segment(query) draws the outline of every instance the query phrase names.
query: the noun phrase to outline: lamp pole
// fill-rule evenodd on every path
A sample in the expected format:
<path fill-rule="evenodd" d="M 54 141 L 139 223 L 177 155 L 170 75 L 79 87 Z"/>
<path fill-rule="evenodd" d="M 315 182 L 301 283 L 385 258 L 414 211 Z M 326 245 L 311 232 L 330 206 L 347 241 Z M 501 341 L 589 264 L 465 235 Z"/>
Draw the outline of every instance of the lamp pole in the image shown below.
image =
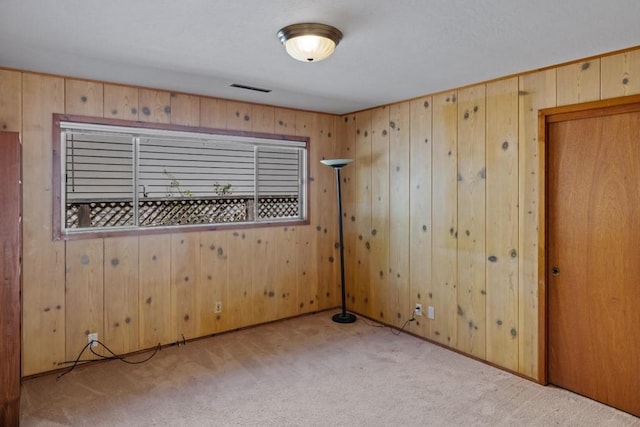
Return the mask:
<path fill-rule="evenodd" d="M 353 161 L 350 159 L 332 159 L 330 160 L 322 160 L 321 163 L 334 168 L 336 172 L 336 181 L 337 197 L 338 215 L 339 237 L 341 284 L 341 313 L 335 314 L 332 318 L 333 321 L 339 323 L 352 323 L 356 321 L 356 315 L 347 312 L 346 307 L 346 293 L 345 278 L 344 255 L 343 221 L 342 206 L 341 181 L 340 169 Z"/>

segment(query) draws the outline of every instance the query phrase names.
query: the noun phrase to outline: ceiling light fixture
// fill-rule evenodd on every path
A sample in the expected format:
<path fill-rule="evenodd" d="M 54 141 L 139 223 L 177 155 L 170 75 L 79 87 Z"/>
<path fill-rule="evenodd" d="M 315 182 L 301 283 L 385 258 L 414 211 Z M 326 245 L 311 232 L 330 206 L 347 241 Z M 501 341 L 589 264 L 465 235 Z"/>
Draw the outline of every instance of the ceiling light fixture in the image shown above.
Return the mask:
<path fill-rule="evenodd" d="M 287 26 L 281 29 L 277 34 L 279 39 L 283 43 L 288 54 L 299 61 L 308 62 L 317 62 L 327 58 L 332 54 L 343 36 L 342 32 L 336 28 L 328 25 L 316 23 L 301 23 Z"/>

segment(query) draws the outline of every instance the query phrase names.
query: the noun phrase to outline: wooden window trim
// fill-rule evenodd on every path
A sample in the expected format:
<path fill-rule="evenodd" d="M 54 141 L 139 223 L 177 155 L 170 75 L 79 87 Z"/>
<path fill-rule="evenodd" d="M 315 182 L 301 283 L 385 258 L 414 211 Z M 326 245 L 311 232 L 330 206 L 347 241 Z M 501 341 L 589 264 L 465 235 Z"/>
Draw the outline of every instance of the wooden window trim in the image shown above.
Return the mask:
<path fill-rule="evenodd" d="M 299 136 L 203 127 L 198 127 L 170 124 L 154 123 L 105 118 L 63 114 L 53 114 L 52 139 L 53 150 L 52 155 L 53 210 L 52 220 L 53 240 L 68 240 L 124 236 L 133 236 L 182 232 L 261 228 L 266 227 L 306 225 L 310 223 L 309 215 L 310 211 L 310 154 L 310 138 Z M 61 203 L 62 198 L 61 171 L 60 167 L 61 157 L 61 122 L 71 122 L 85 124 L 113 126 L 167 131 L 186 132 L 198 134 L 256 138 L 304 143 L 307 154 L 307 165 L 304 184 L 306 197 L 304 206 L 303 219 L 277 219 L 254 222 L 205 224 L 156 227 L 138 227 L 134 229 L 122 229 L 86 231 L 70 233 L 65 232 L 62 227 L 62 217 L 63 213 Z"/>

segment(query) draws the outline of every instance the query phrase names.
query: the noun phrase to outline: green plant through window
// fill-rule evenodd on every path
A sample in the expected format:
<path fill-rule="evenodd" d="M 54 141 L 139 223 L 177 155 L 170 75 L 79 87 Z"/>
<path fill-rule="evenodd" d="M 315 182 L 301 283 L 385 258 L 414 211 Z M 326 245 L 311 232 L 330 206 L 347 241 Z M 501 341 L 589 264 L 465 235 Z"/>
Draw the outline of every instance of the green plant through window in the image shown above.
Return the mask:
<path fill-rule="evenodd" d="M 228 195 L 232 193 L 232 185 L 229 183 L 223 185 L 215 182 L 214 187 L 214 191 L 218 196 Z"/>
<path fill-rule="evenodd" d="M 166 197 L 173 197 L 175 191 L 179 195 L 183 197 L 190 197 L 194 194 L 189 189 L 183 190 L 180 183 L 173 174 L 169 173 L 165 168 L 162 172 L 170 179 L 169 184 L 167 187 L 167 192 Z"/>

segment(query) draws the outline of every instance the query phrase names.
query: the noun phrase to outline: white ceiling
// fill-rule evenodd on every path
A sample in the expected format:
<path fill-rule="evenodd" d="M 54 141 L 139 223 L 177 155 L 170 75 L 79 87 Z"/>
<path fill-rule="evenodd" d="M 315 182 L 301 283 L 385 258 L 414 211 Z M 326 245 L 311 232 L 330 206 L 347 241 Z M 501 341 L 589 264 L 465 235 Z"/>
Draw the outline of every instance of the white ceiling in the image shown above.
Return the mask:
<path fill-rule="evenodd" d="M 171 90 L 332 113 L 346 113 L 516 73 L 640 45 L 640 0 L 187 0 L 0 0 L 0 66 Z M 302 63 L 289 58 L 275 35 L 281 27 L 298 22 L 319 22 L 337 26 L 345 35 L 333 56 L 319 63 Z M 267 94 L 228 87 L 234 83 L 273 89 Z"/>

